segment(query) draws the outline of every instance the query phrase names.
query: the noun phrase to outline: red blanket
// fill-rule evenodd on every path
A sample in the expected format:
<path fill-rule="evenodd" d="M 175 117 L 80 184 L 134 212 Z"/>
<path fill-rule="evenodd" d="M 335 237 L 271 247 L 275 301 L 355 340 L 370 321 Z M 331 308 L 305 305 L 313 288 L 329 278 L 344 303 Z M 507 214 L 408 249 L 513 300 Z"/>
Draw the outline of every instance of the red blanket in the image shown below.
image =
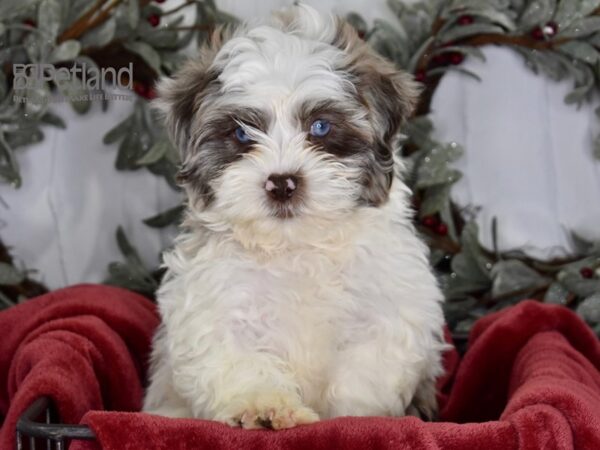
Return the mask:
<path fill-rule="evenodd" d="M 15 421 L 26 406 L 39 395 L 49 395 L 55 400 L 64 421 L 75 423 L 81 419 L 97 433 L 97 442 L 76 442 L 70 448 L 76 450 L 106 449 L 111 450 L 143 449 L 154 450 L 249 448 L 296 449 L 368 448 L 389 449 L 600 449 L 600 344 L 589 328 L 568 309 L 528 301 L 478 321 L 470 337 L 469 350 L 456 370 L 456 354 L 447 355 L 448 376 L 442 381 L 442 422 L 426 423 L 414 418 L 342 418 L 282 431 L 249 431 L 234 429 L 210 421 L 171 419 L 131 412 L 106 412 L 101 410 L 136 411 L 140 406 L 145 365 L 151 334 L 158 321 L 152 305 L 141 297 L 119 289 L 96 286 L 80 286 L 51 293 L 0 314 L 0 412 L 5 418 L 0 435 L 0 449 L 10 449 L 13 445 Z"/>

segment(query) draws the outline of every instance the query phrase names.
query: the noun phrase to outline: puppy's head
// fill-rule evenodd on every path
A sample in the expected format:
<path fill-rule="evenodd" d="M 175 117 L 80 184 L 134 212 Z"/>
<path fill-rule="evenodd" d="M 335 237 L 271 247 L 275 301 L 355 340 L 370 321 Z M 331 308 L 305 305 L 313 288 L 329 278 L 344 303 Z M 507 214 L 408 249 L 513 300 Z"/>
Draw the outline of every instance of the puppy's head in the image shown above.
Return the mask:
<path fill-rule="evenodd" d="M 418 90 L 411 78 L 377 55 L 359 38 L 353 28 L 341 19 L 321 16 L 307 6 L 297 6 L 274 17 L 269 24 L 255 27 L 242 27 L 232 32 L 221 30 L 214 35 L 211 43 L 201 50 L 199 58 L 189 61 L 173 79 L 163 80 L 159 86 L 158 106 L 165 113 L 168 128 L 182 155 L 180 179 L 188 194 L 192 211 L 209 214 L 224 224 L 269 224 L 270 228 L 284 227 L 309 221 L 328 223 L 343 220 L 360 208 L 380 206 L 386 202 L 393 178 L 392 145 L 400 124 L 410 113 L 416 100 Z"/>

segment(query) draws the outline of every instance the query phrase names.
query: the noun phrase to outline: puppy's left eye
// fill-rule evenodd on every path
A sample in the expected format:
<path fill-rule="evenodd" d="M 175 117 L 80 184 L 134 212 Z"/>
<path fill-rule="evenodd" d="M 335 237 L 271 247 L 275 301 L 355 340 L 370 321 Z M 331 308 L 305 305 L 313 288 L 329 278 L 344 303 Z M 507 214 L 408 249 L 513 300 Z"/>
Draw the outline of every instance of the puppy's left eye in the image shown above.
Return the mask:
<path fill-rule="evenodd" d="M 252 142 L 251 138 L 241 126 L 237 128 L 236 127 L 235 134 L 234 132 L 236 138 L 240 143 L 245 144 Z"/>
<path fill-rule="evenodd" d="M 318 119 L 311 124 L 310 131 L 310 135 L 317 137 L 323 137 L 327 135 L 331 129 L 331 125 L 329 121 L 322 119 Z"/>

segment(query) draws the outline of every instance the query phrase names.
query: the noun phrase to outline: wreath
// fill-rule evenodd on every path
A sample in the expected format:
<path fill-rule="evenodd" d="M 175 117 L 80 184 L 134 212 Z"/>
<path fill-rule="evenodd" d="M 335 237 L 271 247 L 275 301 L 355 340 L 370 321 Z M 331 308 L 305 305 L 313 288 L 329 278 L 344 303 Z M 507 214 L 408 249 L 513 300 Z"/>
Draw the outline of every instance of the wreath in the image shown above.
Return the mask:
<path fill-rule="evenodd" d="M 466 57 L 485 59 L 480 47 L 487 45 L 509 46 L 523 56 L 527 68 L 556 80 L 571 78 L 575 85 L 564 101 L 575 106 L 589 100 L 600 85 L 600 0 L 425 0 L 416 4 L 405 4 L 400 0 L 388 0 L 394 23 L 376 20 L 371 28 L 357 13 L 346 16 L 362 38 L 399 67 L 412 73 L 425 89 L 415 113 L 403 130 L 405 135 L 398 150 L 408 163 L 407 182 L 413 190 L 417 225 L 431 249 L 431 260 L 446 296 L 445 311 L 448 324 L 457 336 L 468 332 L 475 319 L 527 298 L 569 306 L 577 311 L 600 336 L 600 242 L 588 242 L 574 235 L 579 256 L 567 260 L 537 261 L 520 252 L 499 252 L 495 245 L 491 252 L 480 245 L 473 213 L 455 206 L 450 197 L 452 186 L 462 175 L 451 165 L 464 151 L 455 143 L 437 142 L 432 136 L 433 124 L 428 118 L 432 97 L 444 73 L 452 71 L 479 78 L 460 65 Z M 114 167 L 121 171 L 149 170 L 174 188 L 179 156 L 147 102 L 154 97 L 153 85 L 158 76 L 172 74 L 185 59 L 183 51 L 194 39 L 201 45 L 216 25 L 237 22 L 234 17 L 218 9 L 213 0 L 188 0 L 170 11 L 159 6 L 165 0 L 74 0 L 68 9 L 61 0 L 2 0 L 0 10 L 0 180 L 17 188 L 23 183 L 16 156 L 23 146 L 43 140 L 42 126 L 66 127 L 62 119 L 52 112 L 47 101 L 54 91 L 69 98 L 75 111 L 85 114 L 93 97 L 78 77 L 16 92 L 12 67 L 18 63 L 50 63 L 57 67 L 81 66 L 83 70 L 136 66 L 131 83 L 136 96 L 132 114 L 104 135 L 104 144 L 119 143 Z M 124 261 L 110 263 L 106 283 L 122 286 L 152 297 L 160 281 L 161 271 L 146 267 L 120 227 L 115 233 Z M 15 265 L 5 246 L 0 243 L 0 305 L 9 306 L 46 290 L 31 277 L 32 271 Z M 183 205 L 174 205 L 170 210 L 142 220 L 150 228 L 160 228 L 179 222 Z M 194 24 L 183 25 L 186 8 L 195 8 Z M 600 136 L 591 151 L 600 160 Z M 17 93 L 28 101 L 17 102 Z"/>

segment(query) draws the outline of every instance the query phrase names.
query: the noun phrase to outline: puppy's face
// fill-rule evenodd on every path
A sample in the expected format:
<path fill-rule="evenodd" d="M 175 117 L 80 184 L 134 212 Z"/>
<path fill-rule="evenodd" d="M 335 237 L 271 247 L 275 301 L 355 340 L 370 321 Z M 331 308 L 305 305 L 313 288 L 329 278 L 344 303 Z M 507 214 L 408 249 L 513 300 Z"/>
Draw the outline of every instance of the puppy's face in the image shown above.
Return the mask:
<path fill-rule="evenodd" d="M 317 219 L 322 222 L 339 220 L 359 208 L 379 206 L 385 202 L 393 179 L 393 159 L 391 147 L 399 125 L 409 113 L 416 98 L 417 90 L 410 78 L 376 55 L 356 35 L 353 29 L 343 21 L 322 17 L 307 7 L 296 7 L 286 14 L 281 15 L 270 25 L 238 30 L 228 37 L 215 36 L 212 45 L 203 49 L 199 61 L 191 61 L 171 80 L 164 80 L 159 87 L 159 107 L 166 112 L 167 123 L 174 139 L 183 152 L 180 179 L 190 198 L 190 207 L 201 212 L 209 212 L 221 222 L 236 224 L 268 223 L 274 226 Z"/>

